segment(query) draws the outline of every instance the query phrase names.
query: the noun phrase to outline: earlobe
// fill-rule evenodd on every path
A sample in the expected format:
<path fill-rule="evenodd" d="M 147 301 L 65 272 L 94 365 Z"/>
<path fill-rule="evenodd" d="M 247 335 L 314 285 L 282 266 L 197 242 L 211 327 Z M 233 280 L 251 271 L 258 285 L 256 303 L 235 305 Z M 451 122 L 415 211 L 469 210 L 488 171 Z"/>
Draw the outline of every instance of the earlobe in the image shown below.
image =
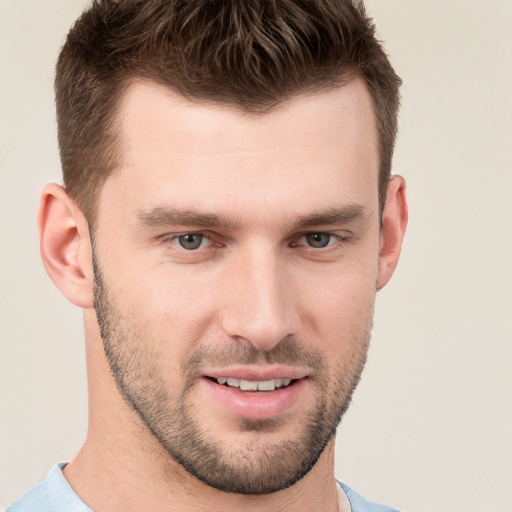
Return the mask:
<path fill-rule="evenodd" d="M 41 197 L 38 219 L 38 224 L 40 239 L 40 248 L 43 264 L 50 278 L 68 300 L 72 303 L 83 308 L 93 308 L 93 277 L 89 231 L 88 225 L 84 215 L 62 186 L 55 184 L 49 184 L 44 188 Z"/>
<path fill-rule="evenodd" d="M 400 176 L 393 176 L 389 184 L 386 201 L 383 212 L 382 219 L 377 288 L 379 290 L 387 284 L 393 274 L 398 262 L 408 219 L 408 210 L 405 187 L 405 180 Z"/>

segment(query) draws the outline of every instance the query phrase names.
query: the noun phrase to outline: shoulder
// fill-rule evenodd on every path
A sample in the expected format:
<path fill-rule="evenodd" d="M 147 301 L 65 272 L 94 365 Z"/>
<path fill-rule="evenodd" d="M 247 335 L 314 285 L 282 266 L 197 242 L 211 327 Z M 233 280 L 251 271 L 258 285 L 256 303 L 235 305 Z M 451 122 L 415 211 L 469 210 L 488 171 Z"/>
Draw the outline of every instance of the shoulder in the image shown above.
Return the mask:
<path fill-rule="evenodd" d="M 377 503 L 366 499 L 351 488 L 347 485 L 341 482 L 338 482 L 347 496 L 349 500 L 351 507 L 351 512 L 399 512 L 397 509 L 383 505 Z"/>
<path fill-rule="evenodd" d="M 45 479 L 31 489 L 20 498 L 11 504 L 6 512 L 92 512 L 80 499 L 69 485 L 62 473 L 62 469 L 66 463 L 59 463 L 52 468 Z"/>

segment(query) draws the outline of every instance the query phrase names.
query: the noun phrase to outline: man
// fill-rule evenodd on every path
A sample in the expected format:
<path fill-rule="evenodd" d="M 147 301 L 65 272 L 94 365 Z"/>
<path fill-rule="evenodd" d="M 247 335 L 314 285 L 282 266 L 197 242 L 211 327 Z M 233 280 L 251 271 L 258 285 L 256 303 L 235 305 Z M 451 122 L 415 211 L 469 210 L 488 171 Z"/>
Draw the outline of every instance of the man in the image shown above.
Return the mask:
<path fill-rule="evenodd" d="M 334 479 L 334 435 L 363 369 L 369 342 L 376 291 L 388 283 L 398 260 L 407 220 L 404 180 L 390 174 L 399 100 L 398 80 L 361 6 L 347 1 L 218 1 L 126 0 L 95 2 L 74 25 L 59 58 L 55 77 L 59 138 L 65 186 L 50 184 L 43 190 L 39 218 L 42 260 L 49 275 L 67 299 L 84 310 L 90 407 L 88 437 L 74 461 L 55 466 L 46 479 L 10 507 L 8 511 L 207 511 L 230 510 L 271 511 L 391 511 L 367 500 Z"/>

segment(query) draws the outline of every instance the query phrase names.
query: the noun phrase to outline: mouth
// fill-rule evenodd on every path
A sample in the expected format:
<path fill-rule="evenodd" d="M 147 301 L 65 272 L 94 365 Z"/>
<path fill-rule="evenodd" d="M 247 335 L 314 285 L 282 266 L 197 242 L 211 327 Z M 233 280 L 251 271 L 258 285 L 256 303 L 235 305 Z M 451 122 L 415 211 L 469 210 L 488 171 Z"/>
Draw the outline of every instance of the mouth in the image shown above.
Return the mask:
<path fill-rule="evenodd" d="M 217 377 L 219 378 L 209 377 L 210 380 L 224 386 L 237 389 L 244 392 L 272 392 L 279 389 L 285 388 L 293 384 L 298 379 L 282 378 L 277 378 L 266 380 L 262 380 L 258 381 L 241 379 L 233 377 Z"/>
<path fill-rule="evenodd" d="M 214 406 L 219 407 L 224 412 L 239 418 L 262 419 L 275 418 L 289 413 L 299 407 L 308 393 L 309 383 L 309 375 L 305 372 L 283 368 L 276 368 L 264 371 L 256 369 L 241 368 L 237 369 L 233 368 L 209 372 L 201 379 Z"/>

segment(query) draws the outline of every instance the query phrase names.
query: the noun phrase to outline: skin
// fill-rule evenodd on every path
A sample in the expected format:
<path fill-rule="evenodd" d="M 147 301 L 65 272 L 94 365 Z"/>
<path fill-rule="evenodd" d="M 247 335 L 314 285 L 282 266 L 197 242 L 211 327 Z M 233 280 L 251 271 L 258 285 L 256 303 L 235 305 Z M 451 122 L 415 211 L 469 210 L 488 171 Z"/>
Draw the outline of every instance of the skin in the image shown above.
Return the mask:
<path fill-rule="evenodd" d="M 366 353 L 376 291 L 388 282 L 396 266 L 408 217 L 403 178 L 393 176 L 380 224 L 377 186 L 378 160 L 375 123 L 370 96 L 364 84 L 356 79 L 337 89 L 296 98 L 263 115 L 249 115 L 229 107 L 190 102 L 160 86 L 146 82 L 134 83 L 126 93 L 119 118 L 124 156 L 123 166 L 106 181 L 100 196 L 94 236 L 96 264 L 115 309 L 115 321 L 110 321 L 111 341 L 118 354 L 124 346 L 137 355 L 137 365 L 121 358 L 131 392 L 157 383 L 165 392 L 164 410 L 173 412 L 183 395 L 189 413 L 206 437 L 215 441 L 227 458 L 256 471 L 263 450 L 275 453 L 288 439 L 298 443 L 307 417 L 317 411 L 322 400 L 344 390 L 337 410 L 350 398 L 350 387 L 357 381 Z M 336 494 L 332 437 L 309 473 L 290 488 L 258 496 L 222 492 L 200 481 L 175 461 L 148 428 L 148 424 L 121 395 L 106 358 L 94 303 L 94 273 L 88 225 L 81 212 L 61 187 L 52 183 L 43 191 L 39 220 L 42 259 L 49 274 L 66 298 L 84 310 L 89 390 L 89 433 L 81 451 L 63 473 L 82 500 L 96 511 L 138 510 L 209 511 L 242 508 L 249 511 L 288 510 L 329 511 L 350 510 L 345 496 Z M 223 364 L 213 354 L 227 354 L 223 372 L 236 366 L 234 354 L 254 352 L 262 357 L 242 368 L 257 372 L 269 368 L 263 357 L 277 353 L 291 339 L 322 361 L 321 372 L 300 359 L 287 365 L 307 374 L 297 400 L 274 417 L 264 419 L 265 428 L 256 429 L 210 396 L 204 385 L 204 377 Z M 179 236 L 188 233 L 207 235 L 199 249 L 186 251 L 179 244 Z M 310 247 L 307 233 L 329 233 L 327 247 Z M 203 357 L 189 376 L 184 370 L 184 364 L 199 353 Z M 223 224 L 213 224 L 201 214 L 222 216 Z M 134 379 L 138 364 L 153 371 Z M 189 214 L 176 221 L 176 209 Z M 333 210 L 346 215 L 326 218 Z"/>

